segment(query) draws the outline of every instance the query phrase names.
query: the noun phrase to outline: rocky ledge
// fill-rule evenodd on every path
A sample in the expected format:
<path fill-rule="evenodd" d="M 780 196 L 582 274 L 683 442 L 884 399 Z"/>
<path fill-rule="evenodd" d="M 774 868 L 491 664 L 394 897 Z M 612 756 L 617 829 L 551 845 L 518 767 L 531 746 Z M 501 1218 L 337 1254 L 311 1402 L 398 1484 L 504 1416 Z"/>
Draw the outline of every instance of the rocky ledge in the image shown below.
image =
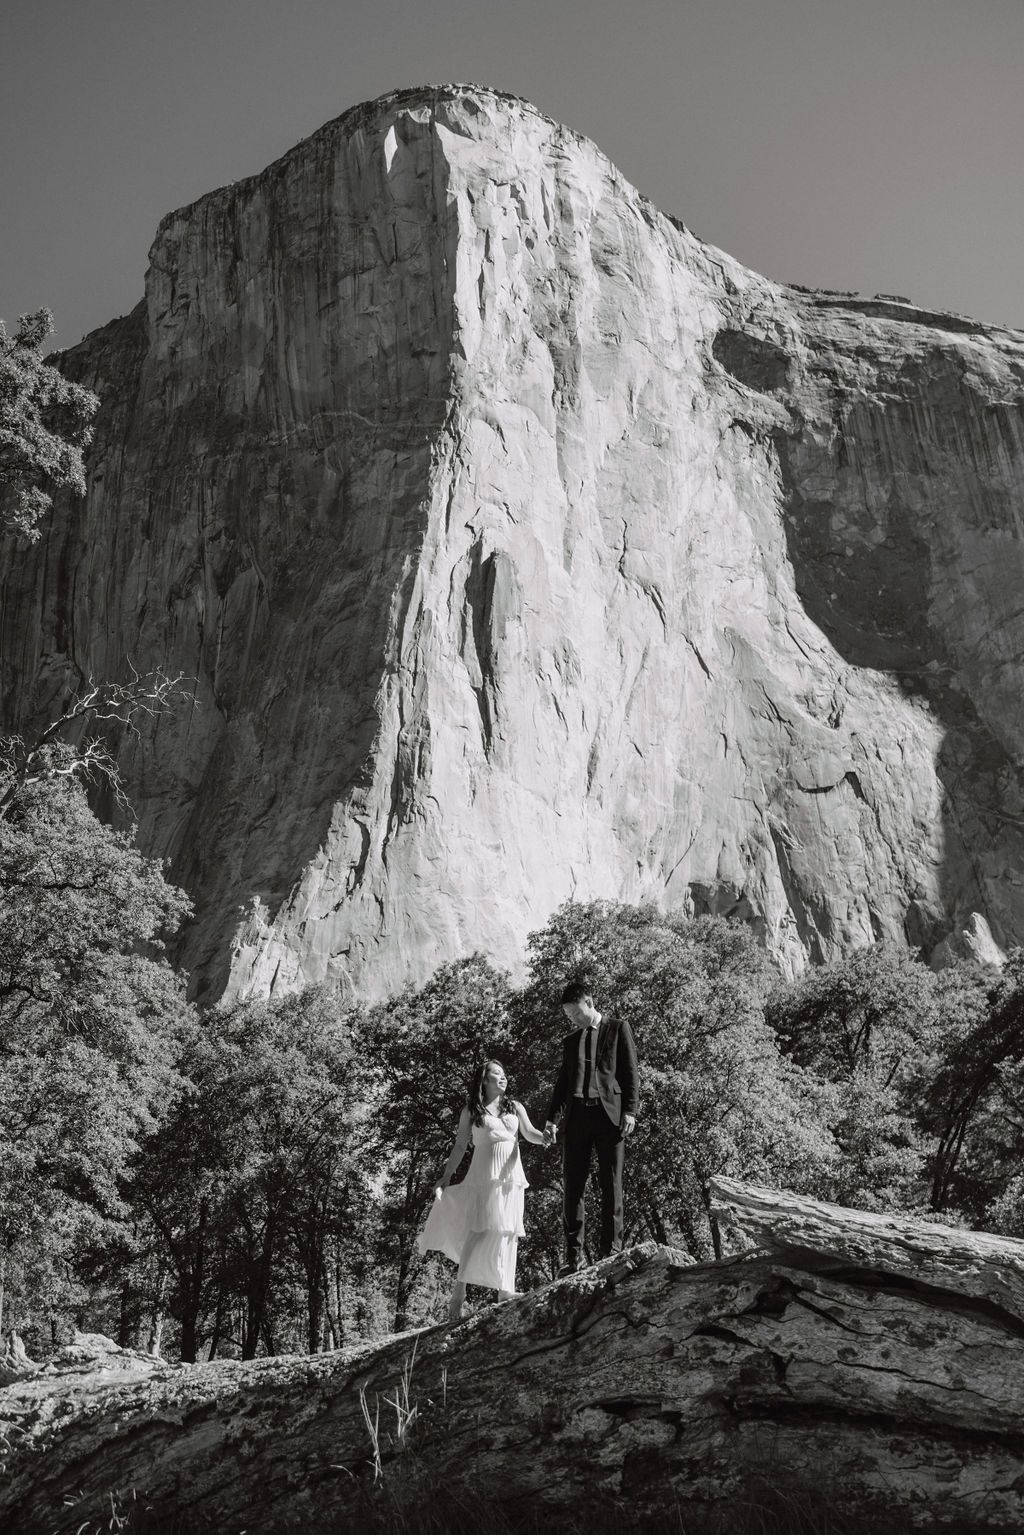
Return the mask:
<path fill-rule="evenodd" d="M 719 1179 L 714 1187 L 718 1224 L 730 1257 L 700 1266 L 675 1250 L 648 1243 L 450 1329 L 435 1327 L 332 1355 L 175 1367 L 137 1357 L 101 1374 L 31 1374 L 0 1391 L 0 1521 L 20 1535 L 65 1535 L 136 1496 L 174 1516 L 177 1528 L 214 1528 L 222 1535 L 268 1535 L 285 1527 L 350 1528 L 369 1523 L 376 1500 L 400 1498 L 403 1488 L 465 1498 L 484 1486 L 490 1503 L 541 1516 L 551 1530 L 568 1511 L 622 1509 L 636 1527 L 657 1527 L 670 1509 L 692 1531 L 729 1529 L 730 1511 L 751 1504 L 759 1487 L 843 1510 L 850 1529 L 884 1531 L 1019 1531 L 1024 1525 L 1024 1243 L 895 1217 L 871 1215 Z"/>

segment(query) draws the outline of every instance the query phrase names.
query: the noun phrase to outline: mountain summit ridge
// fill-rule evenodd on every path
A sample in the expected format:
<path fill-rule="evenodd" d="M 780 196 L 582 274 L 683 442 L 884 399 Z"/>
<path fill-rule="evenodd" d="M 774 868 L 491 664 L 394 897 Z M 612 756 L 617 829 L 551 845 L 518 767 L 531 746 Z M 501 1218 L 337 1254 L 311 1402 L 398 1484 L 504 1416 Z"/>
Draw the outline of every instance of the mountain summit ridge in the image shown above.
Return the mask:
<path fill-rule="evenodd" d="M 473 949 L 516 968 L 527 937 L 563 900 L 604 897 L 747 918 L 788 970 L 882 938 L 910 942 L 939 958 L 962 947 L 992 955 L 1024 937 L 1021 655 L 1024 336 L 881 296 L 811 293 L 765 280 L 656 210 L 591 143 L 517 99 L 471 85 L 399 91 L 341 114 L 258 175 L 213 192 L 162 220 L 151 253 L 145 306 L 65 353 L 65 370 L 103 398 L 84 508 L 60 502 L 44 542 L 7 562 L 0 646 L 5 721 L 26 731 L 84 676 L 119 677 L 127 660 L 196 678 L 196 705 L 115 744 L 145 850 L 166 857 L 198 908 L 179 952 L 203 996 L 260 994 L 325 979 L 376 998 Z"/>

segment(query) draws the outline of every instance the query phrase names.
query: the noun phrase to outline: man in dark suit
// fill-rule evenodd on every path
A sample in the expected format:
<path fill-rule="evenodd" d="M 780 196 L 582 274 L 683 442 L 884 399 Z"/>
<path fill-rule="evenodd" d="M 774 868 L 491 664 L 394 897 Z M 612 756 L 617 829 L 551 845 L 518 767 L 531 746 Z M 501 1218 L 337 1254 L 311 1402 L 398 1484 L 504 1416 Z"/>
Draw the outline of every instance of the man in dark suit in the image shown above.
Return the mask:
<path fill-rule="evenodd" d="M 563 1200 L 566 1260 L 559 1276 L 579 1270 L 583 1262 L 585 1195 L 592 1155 L 596 1149 L 601 1200 L 600 1257 L 622 1249 L 623 1233 L 622 1176 L 625 1138 L 634 1130 L 638 1095 L 638 1058 L 629 1025 L 604 1019 L 594 1005 L 593 995 L 587 983 L 574 982 L 565 987 L 561 999 L 562 1010 L 573 1029 L 563 1041 L 561 1066 L 552 1095 L 545 1129 L 550 1141 L 555 1139 L 557 1117 L 566 1109 L 563 1133 Z"/>

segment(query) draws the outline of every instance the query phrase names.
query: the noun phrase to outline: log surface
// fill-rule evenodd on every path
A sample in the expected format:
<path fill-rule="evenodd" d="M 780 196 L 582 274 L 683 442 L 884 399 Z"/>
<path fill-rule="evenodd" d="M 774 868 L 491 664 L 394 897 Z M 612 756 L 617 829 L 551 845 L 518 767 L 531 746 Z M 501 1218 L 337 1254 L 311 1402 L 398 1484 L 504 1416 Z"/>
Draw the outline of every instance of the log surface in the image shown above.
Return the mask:
<path fill-rule="evenodd" d="M 305 1516 L 315 1529 L 334 1511 L 356 1524 L 380 1494 L 429 1475 L 433 1486 L 487 1490 L 514 1508 L 578 1509 L 592 1499 L 627 1506 L 638 1527 L 668 1506 L 680 1509 L 692 1530 L 711 1529 L 761 1481 L 819 1493 L 824 1485 L 872 1531 L 1020 1531 L 1024 1525 L 1024 1243 L 854 1212 L 719 1179 L 713 1190 L 719 1226 L 740 1251 L 718 1263 L 695 1266 L 684 1254 L 648 1243 L 450 1329 L 437 1327 L 331 1355 L 174 1367 L 136 1357 L 80 1376 L 38 1374 L 0 1390 L 0 1527 L 26 1535 L 71 1531 L 133 1493 L 228 1535 L 264 1535 Z"/>

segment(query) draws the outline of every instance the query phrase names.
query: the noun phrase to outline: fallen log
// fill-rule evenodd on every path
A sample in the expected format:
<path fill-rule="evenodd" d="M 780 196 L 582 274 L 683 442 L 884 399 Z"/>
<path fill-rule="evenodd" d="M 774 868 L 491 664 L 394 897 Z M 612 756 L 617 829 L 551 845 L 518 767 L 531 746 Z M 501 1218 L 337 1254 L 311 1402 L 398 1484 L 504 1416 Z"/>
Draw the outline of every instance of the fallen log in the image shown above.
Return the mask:
<path fill-rule="evenodd" d="M 486 1495 L 488 1507 L 538 1518 L 552 1531 L 567 1512 L 623 1510 L 631 1526 L 663 1528 L 667 1510 L 690 1532 L 738 1530 L 737 1512 L 771 1490 L 843 1511 L 849 1530 L 967 1534 L 1024 1529 L 1024 1243 L 844 1209 L 719 1179 L 713 1188 L 716 1219 L 734 1253 L 718 1263 L 698 1265 L 671 1249 L 648 1243 L 450 1329 L 436 1327 L 330 1355 L 173 1367 L 138 1357 L 118 1374 L 32 1376 L 0 1390 L 0 1527 L 24 1535 L 77 1531 L 136 1498 L 175 1515 L 178 1527 L 264 1535 L 287 1528 L 369 1529 L 381 1499 Z"/>
<path fill-rule="evenodd" d="M 1024 1241 L 952 1227 L 930 1221 L 857 1210 L 723 1178 L 712 1180 L 712 1212 L 726 1251 L 744 1252 L 758 1250 L 780 1255 L 823 1272 L 859 1271 L 862 1276 L 874 1271 L 892 1283 L 902 1279 L 919 1286 L 931 1285 L 948 1297 L 960 1296 L 972 1303 L 988 1302 L 999 1311 L 1024 1319 Z"/>

